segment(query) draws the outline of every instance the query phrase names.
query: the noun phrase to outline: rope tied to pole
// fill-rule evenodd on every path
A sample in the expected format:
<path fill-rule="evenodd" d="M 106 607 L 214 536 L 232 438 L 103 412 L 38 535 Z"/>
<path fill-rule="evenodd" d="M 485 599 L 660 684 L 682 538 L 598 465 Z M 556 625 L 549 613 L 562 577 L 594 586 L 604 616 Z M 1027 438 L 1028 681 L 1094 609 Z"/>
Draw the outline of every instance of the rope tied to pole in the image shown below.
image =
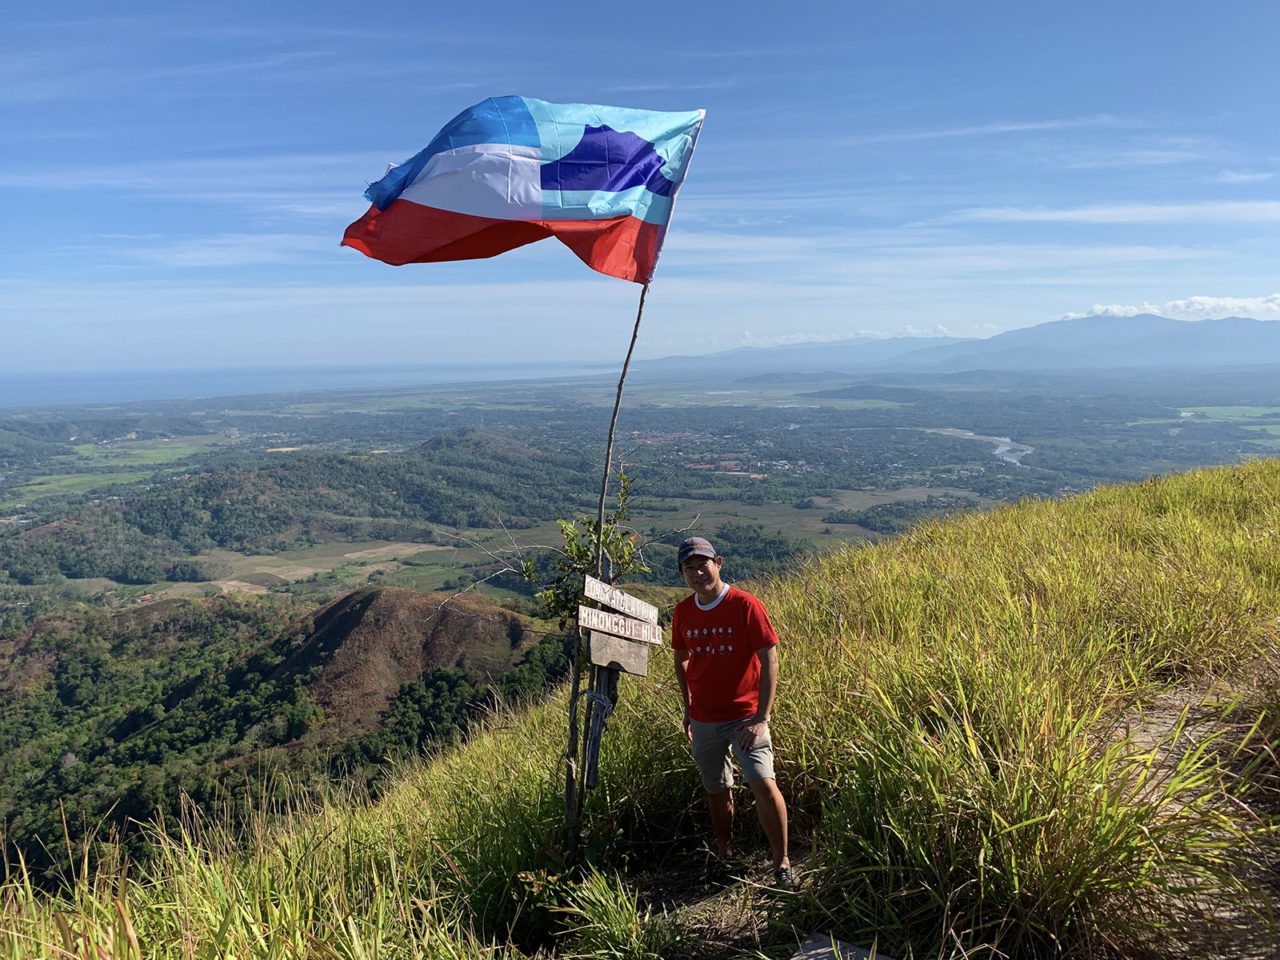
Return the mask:
<path fill-rule="evenodd" d="M 593 713 L 593 720 L 598 717 L 602 729 L 609 718 L 615 706 L 611 698 L 606 694 L 591 690 L 584 690 L 579 692 L 579 697 L 584 697 L 595 706 L 598 713 Z"/>
<path fill-rule="evenodd" d="M 613 711 L 616 700 L 616 671 L 601 669 L 594 674 L 595 686 L 604 689 L 591 689 L 583 692 L 588 702 L 589 716 L 585 748 L 585 762 L 583 772 L 583 789 L 594 789 L 598 781 L 598 766 L 600 749 L 607 720 Z"/>

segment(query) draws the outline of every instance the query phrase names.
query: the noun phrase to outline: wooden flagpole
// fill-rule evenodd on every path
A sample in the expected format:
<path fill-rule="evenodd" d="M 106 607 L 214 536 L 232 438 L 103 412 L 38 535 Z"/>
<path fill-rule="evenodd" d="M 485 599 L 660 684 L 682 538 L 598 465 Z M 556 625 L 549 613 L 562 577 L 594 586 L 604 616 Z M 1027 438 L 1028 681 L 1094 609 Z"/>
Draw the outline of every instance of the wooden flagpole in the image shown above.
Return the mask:
<path fill-rule="evenodd" d="M 620 376 L 607 441 L 605 463 L 598 506 L 597 527 L 596 575 L 598 579 L 603 578 L 603 559 L 604 555 L 603 524 L 616 427 L 625 380 L 638 336 L 638 332 L 649 287 L 647 282 L 642 289 L 638 310 L 629 347 Z"/>
<path fill-rule="evenodd" d="M 566 849 L 572 851 L 575 847 L 574 828 L 584 800 L 587 763 L 579 764 L 579 732 L 577 705 L 581 686 L 583 633 L 580 627 L 575 651 L 569 715 L 569 736 L 566 751 Z M 604 553 L 603 525 L 616 428 L 625 381 L 637 339 L 649 286 L 647 281 L 643 286 L 631 339 L 619 380 L 608 434 L 604 467 L 597 513 L 595 574 L 597 579 L 603 579 Z M 611 684 L 608 678 L 598 677 L 600 669 L 590 664 L 588 676 L 588 691 L 612 693 L 616 688 L 616 676 Z M 593 703 L 588 697 L 582 725 L 584 730 L 590 730 Z"/>

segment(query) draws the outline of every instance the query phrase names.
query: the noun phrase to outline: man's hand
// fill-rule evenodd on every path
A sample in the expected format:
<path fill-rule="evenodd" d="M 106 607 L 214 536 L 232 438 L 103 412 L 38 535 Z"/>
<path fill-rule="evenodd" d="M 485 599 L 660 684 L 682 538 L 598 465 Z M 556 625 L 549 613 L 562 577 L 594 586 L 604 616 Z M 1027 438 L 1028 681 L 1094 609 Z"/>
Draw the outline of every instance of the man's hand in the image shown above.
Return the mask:
<path fill-rule="evenodd" d="M 688 740 L 692 741 L 692 730 L 691 719 L 688 713 L 685 713 L 683 720 L 683 729 Z"/>
<path fill-rule="evenodd" d="M 767 721 L 752 719 L 743 722 L 738 731 L 738 746 L 744 751 L 750 750 L 761 736 L 767 729 Z"/>

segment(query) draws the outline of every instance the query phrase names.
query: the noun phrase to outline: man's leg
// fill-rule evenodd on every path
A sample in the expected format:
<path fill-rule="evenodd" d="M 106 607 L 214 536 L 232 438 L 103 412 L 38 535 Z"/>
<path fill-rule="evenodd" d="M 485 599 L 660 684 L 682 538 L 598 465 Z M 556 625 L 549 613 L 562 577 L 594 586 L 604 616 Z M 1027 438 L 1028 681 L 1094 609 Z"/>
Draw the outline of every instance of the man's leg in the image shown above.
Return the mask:
<path fill-rule="evenodd" d="M 732 857 L 734 850 L 732 827 L 734 808 L 731 790 L 733 778 L 729 757 L 729 739 L 734 732 L 731 726 L 726 734 L 725 724 L 706 723 L 695 720 L 691 722 L 691 743 L 693 755 L 700 772 L 703 785 L 707 793 L 712 824 L 720 858 Z"/>
<path fill-rule="evenodd" d="M 717 843 L 718 855 L 724 859 L 732 858 L 734 851 L 732 828 L 734 809 L 731 789 L 725 789 L 717 793 L 708 794 L 708 799 L 713 829 Z"/>
<path fill-rule="evenodd" d="M 773 778 L 763 778 L 750 781 L 749 785 L 754 797 L 757 816 L 767 838 L 773 857 L 773 868 L 777 870 L 789 867 L 787 814 L 785 802 Z"/>

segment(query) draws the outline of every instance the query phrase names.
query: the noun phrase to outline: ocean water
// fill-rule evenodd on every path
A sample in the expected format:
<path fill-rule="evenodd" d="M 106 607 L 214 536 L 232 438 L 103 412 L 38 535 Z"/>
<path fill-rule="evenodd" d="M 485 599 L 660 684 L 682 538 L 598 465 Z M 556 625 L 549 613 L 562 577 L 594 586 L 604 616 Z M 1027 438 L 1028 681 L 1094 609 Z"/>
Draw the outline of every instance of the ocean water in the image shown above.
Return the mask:
<path fill-rule="evenodd" d="M 184 399 L 350 389 L 412 387 L 452 383 L 536 379 L 608 373 L 614 369 L 608 365 L 580 363 L 542 364 L 459 364 L 406 367 L 315 367 L 118 371 L 17 374 L 0 371 L 0 408 L 15 408 Z"/>

